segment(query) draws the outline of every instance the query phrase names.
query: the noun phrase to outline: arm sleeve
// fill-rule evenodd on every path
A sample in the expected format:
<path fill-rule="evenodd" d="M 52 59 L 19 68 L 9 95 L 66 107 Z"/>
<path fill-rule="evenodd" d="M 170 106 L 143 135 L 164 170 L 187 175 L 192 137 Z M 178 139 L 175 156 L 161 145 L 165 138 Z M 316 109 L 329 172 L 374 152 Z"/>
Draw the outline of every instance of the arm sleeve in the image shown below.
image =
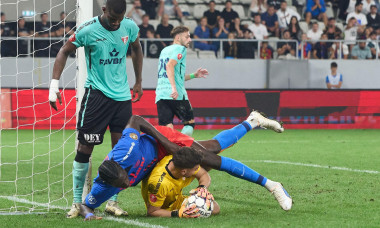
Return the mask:
<path fill-rule="evenodd" d="M 165 201 L 167 193 L 167 191 L 166 187 L 162 183 L 160 188 L 159 188 L 157 193 L 149 191 L 148 192 L 148 198 L 149 204 L 155 207 L 161 208 L 163 205 Z M 151 183 L 150 183 L 148 184 L 153 184 Z"/>
<path fill-rule="evenodd" d="M 75 33 L 71 35 L 69 39 L 77 48 L 79 47 L 86 46 L 87 44 L 88 37 L 90 34 L 92 30 L 87 27 L 82 27 L 84 28 L 79 27 L 79 28 Z M 80 26 L 85 26 L 83 25 L 82 25 Z"/>
<path fill-rule="evenodd" d="M 340 80 L 338 81 L 342 82 L 343 81 L 343 77 L 341 73 L 340 76 Z"/>
<path fill-rule="evenodd" d="M 328 76 L 326 76 L 326 83 L 330 83 L 329 80 Z"/>
<path fill-rule="evenodd" d="M 324 0 L 320 0 L 321 10 L 321 12 L 326 12 L 326 5 Z"/>
<path fill-rule="evenodd" d="M 131 23 L 129 24 L 130 30 L 130 38 L 131 42 L 133 42 L 137 39 L 139 31 L 139 27 L 136 24 L 136 23 L 131 20 Z"/>

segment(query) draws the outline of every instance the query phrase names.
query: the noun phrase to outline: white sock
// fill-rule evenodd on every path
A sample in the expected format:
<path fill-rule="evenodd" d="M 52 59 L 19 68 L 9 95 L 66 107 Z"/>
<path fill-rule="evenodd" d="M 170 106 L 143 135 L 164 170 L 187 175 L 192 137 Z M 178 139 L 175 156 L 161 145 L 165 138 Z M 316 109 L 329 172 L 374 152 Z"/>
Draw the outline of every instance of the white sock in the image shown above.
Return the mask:
<path fill-rule="evenodd" d="M 265 183 L 265 187 L 268 191 L 272 191 L 278 183 L 278 182 L 271 181 L 270 179 L 267 179 L 267 182 Z"/>

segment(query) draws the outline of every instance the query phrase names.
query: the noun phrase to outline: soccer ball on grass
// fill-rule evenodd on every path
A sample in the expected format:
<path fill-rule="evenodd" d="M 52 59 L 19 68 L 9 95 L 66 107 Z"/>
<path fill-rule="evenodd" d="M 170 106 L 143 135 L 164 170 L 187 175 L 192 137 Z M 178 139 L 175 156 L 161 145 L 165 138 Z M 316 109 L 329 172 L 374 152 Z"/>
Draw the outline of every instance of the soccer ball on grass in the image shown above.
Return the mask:
<path fill-rule="evenodd" d="M 192 206 L 194 203 L 199 210 L 198 212 L 200 215 L 200 217 L 206 218 L 211 216 L 214 207 L 213 202 L 214 201 L 210 199 L 209 201 L 202 197 L 196 195 L 192 195 L 187 199 L 187 203 L 186 207 Z M 209 202 L 211 203 L 208 203 Z"/>

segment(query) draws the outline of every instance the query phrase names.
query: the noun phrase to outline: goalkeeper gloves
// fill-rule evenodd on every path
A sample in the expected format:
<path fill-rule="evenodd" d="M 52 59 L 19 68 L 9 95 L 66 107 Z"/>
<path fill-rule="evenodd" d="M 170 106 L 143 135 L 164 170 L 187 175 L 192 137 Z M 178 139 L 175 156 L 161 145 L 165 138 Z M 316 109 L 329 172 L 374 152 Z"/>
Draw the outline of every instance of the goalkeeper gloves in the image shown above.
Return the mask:
<path fill-rule="evenodd" d="M 193 205 L 187 207 L 188 199 L 186 198 L 183 202 L 181 207 L 179 210 L 175 210 L 171 212 L 171 217 L 189 218 L 196 218 L 200 216 L 199 212 L 199 208 L 197 208 L 195 204 L 191 204 Z"/>
<path fill-rule="evenodd" d="M 196 195 L 203 198 L 207 200 L 214 200 L 214 198 L 212 194 L 208 191 L 207 187 L 203 185 L 199 185 L 197 188 L 193 189 L 188 193 L 191 195 Z"/>

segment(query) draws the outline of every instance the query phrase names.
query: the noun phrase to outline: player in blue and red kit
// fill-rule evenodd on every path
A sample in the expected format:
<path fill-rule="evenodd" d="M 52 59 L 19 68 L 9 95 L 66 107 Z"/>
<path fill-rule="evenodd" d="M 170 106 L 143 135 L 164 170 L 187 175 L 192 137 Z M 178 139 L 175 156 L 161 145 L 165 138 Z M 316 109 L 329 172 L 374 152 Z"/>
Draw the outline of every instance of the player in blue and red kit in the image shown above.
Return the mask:
<path fill-rule="evenodd" d="M 110 197 L 124 189 L 136 185 L 149 174 L 158 161 L 162 159 L 166 155 L 174 153 L 184 147 L 189 147 L 201 151 L 203 154 L 202 166 L 226 172 L 236 177 L 261 185 L 274 194 L 281 207 L 285 210 L 290 210 L 292 205 L 292 200 L 280 183 L 272 181 L 261 175 L 247 166 L 239 162 L 229 158 L 217 155 L 218 153 L 234 144 L 249 131 L 256 127 L 268 128 L 280 133 L 284 130 L 280 124 L 276 121 L 265 118 L 259 113 L 254 110 L 245 121 L 231 129 L 223 131 L 216 136 L 212 140 L 202 141 L 196 141 L 192 138 L 168 127 L 158 126 L 157 129 L 151 125 L 141 117 L 133 116 L 128 123 L 119 142 L 107 156 L 105 160 L 112 160 L 116 166 L 111 167 L 102 164 L 99 168 L 99 175 L 95 178 L 93 187 L 90 194 L 88 194 L 85 201 L 81 206 L 81 213 L 87 220 L 100 219 L 93 214 L 93 209 L 97 208 Z M 140 134 L 141 131 L 147 134 Z"/>

